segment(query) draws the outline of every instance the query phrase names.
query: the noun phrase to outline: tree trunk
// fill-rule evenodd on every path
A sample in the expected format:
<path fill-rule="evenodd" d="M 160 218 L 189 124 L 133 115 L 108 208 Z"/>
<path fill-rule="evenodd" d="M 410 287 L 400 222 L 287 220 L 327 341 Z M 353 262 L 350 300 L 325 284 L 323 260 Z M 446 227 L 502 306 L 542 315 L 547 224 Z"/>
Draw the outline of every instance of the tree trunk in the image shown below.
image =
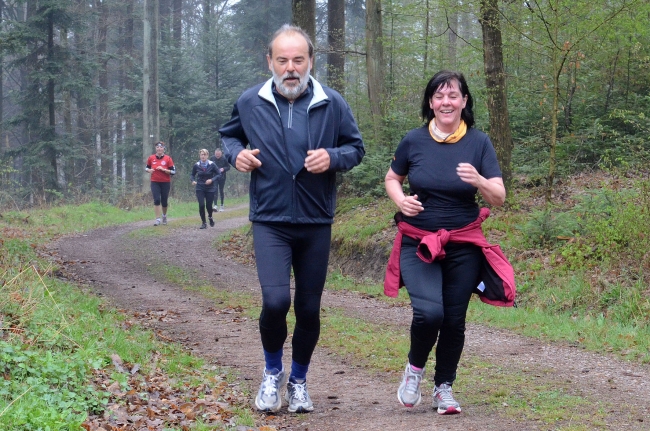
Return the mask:
<path fill-rule="evenodd" d="M 124 51 L 126 55 L 123 57 L 124 71 L 131 70 L 132 64 L 130 59 L 134 58 L 134 21 L 133 17 L 134 5 L 135 0 L 128 0 L 126 7 L 126 16 L 124 42 Z M 133 124 L 133 116 L 129 114 L 125 118 L 126 124 L 122 125 L 125 132 L 124 138 L 125 142 L 124 152 L 125 154 L 128 143 L 135 143 L 136 139 Z M 134 84 L 133 80 L 129 74 L 125 72 L 124 77 L 124 87 L 129 95 L 134 90 Z M 127 177 L 125 165 L 122 175 L 125 181 L 125 186 L 128 180 L 132 182 L 136 191 L 140 177 L 133 175 Z M 123 165 L 127 164 L 124 161 Z"/>
<path fill-rule="evenodd" d="M 494 145 L 502 172 L 503 180 L 508 191 L 512 183 L 512 161 L 513 141 L 509 121 L 507 99 L 506 79 L 503 62 L 502 41 L 498 7 L 498 0 L 481 0 L 481 23 L 483 36 L 484 58 L 484 64 L 487 94 L 487 102 L 490 121 L 490 136 Z"/>
<path fill-rule="evenodd" d="M 168 112 L 168 128 L 167 143 L 168 151 L 171 151 L 175 144 L 174 139 L 175 135 L 174 124 L 174 117 L 177 110 L 179 87 L 177 80 L 178 75 L 180 72 L 181 55 L 182 15 L 182 0 L 173 0 L 171 3 L 171 41 L 173 48 L 170 52 L 172 56 L 171 63 L 171 68 L 170 85 L 171 89 L 169 93 L 170 105 Z"/>
<path fill-rule="evenodd" d="M 430 9 L 429 0 L 426 0 L 425 7 L 426 10 L 425 15 L 424 33 L 423 37 L 424 41 L 423 71 L 423 78 L 427 80 L 428 72 L 428 63 L 429 41 L 430 17 Z"/>
<path fill-rule="evenodd" d="M 63 129 L 66 139 L 71 141 L 72 135 L 72 100 L 70 91 L 66 89 L 63 92 Z M 57 155 L 57 181 L 60 190 L 67 190 L 66 170 L 67 160 L 67 153 L 65 156 L 59 152 Z M 67 29 L 63 29 L 61 32 L 61 42 L 65 50 L 69 50 L 69 33 Z"/>
<path fill-rule="evenodd" d="M 448 67 L 452 70 L 456 70 L 457 66 L 457 50 L 458 28 L 458 22 L 459 18 L 458 9 L 459 4 L 456 4 L 448 15 L 448 31 L 447 29 L 448 37 L 447 55 L 448 59 Z"/>
<path fill-rule="evenodd" d="M 366 58 L 368 90 L 369 100 L 373 124 L 374 140 L 377 144 L 381 142 L 384 107 L 384 99 L 385 92 L 384 73 L 385 67 L 383 53 L 383 38 L 381 4 L 381 0 L 366 0 Z"/>
<path fill-rule="evenodd" d="M 344 93 L 345 85 L 345 79 L 344 75 L 345 69 L 345 0 L 328 0 L 328 49 L 327 62 L 328 66 L 327 70 L 328 76 L 327 82 L 329 86 L 335 89 L 341 93 Z"/>
<path fill-rule="evenodd" d="M 78 113 L 76 121 L 76 125 L 77 135 L 84 152 L 92 154 L 94 150 L 92 134 L 89 127 L 89 120 L 92 116 L 88 94 L 82 90 L 75 90 L 72 94 L 74 101 Z M 78 164 L 74 163 L 72 169 L 73 174 L 71 178 L 76 186 L 92 181 L 93 169 L 86 169 L 83 163 Z M 80 57 L 85 61 L 89 56 L 88 52 L 91 51 L 88 47 L 92 42 L 78 31 L 73 32 L 73 42 L 78 51 Z M 82 0 L 77 0 L 76 7 L 83 13 L 87 12 L 88 5 L 86 1 Z M 84 76 L 85 79 L 90 77 Z M 81 169 L 77 170 L 80 165 Z"/>
<path fill-rule="evenodd" d="M 293 24 L 302 28 L 310 37 L 313 43 L 316 44 L 315 20 L 316 0 L 292 0 L 292 8 Z"/>
<path fill-rule="evenodd" d="M 570 62 L 568 69 L 567 83 L 567 87 L 566 104 L 564 115 L 565 130 L 570 131 L 572 128 L 572 112 L 573 104 L 575 93 L 577 89 L 577 71 L 579 63 L 579 59 L 577 55 L 576 56 L 575 61 Z"/>
<path fill-rule="evenodd" d="M 42 136 L 45 152 L 44 157 L 50 164 L 51 171 L 46 174 L 45 185 L 49 190 L 58 190 L 58 185 L 57 180 L 58 176 L 57 155 L 55 146 L 56 130 L 55 132 L 56 122 L 55 99 L 55 82 L 52 76 L 47 79 L 46 87 L 48 110 L 48 122 L 47 126 L 44 130 L 44 136 Z M 47 61 L 46 68 L 52 70 L 55 61 L 54 56 L 54 17 L 52 13 L 47 13 Z"/>
<path fill-rule="evenodd" d="M 99 190 L 103 187 L 104 179 L 108 180 L 111 175 L 111 166 L 108 162 L 113 154 L 109 144 L 109 120 L 108 97 L 109 90 L 108 77 L 108 64 L 107 39 L 109 14 L 109 10 L 105 0 L 97 0 L 96 5 L 99 15 L 99 19 L 97 48 L 99 59 L 98 78 L 99 86 L 101 90 L 99 96 L 97 133 L 99 137 L 97 158 L 99 171 L 96 174 L 96 185 Z"/>
<path fill-rule="evenodd" d="M 143 165 L 153 151 L 153 144 L 159 140 L 159 106 L 158 83 L 158 52 L 159 31 L 158 0 L 144 0 L 144 34 L 143 43 L 144 47 L 143 56 L 143 134 L 142 145 Z M 145 191 L 150 179 L 149 174 L 143 171 L 143 178 L 142 191 Z"/>
<path fill-rule="evenodd" d="M 616 51 L 616 55 L 612 64 L 611 70 L 609 76 L 607 88 L 607 92 L 605 100 L 605 104 L 604 108 L 603 115 L 606 115 L 609 110 L 609 105 L 611 101 L 613 91 L 615 82 L 616 70 L 620 54 L 620 48 Z"/>

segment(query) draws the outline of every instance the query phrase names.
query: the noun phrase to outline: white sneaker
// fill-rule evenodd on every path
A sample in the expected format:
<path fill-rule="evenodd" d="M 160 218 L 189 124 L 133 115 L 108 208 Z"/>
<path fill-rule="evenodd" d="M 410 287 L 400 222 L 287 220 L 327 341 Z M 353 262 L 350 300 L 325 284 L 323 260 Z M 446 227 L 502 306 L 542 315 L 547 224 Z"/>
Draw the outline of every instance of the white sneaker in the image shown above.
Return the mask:
<path fill-rule="evenodd" d="M 224 211 L 224 207 L 222 204 L 219 210 L 220 212 L 224 212 L 225 210 Z"/>
<path fill-rule="evenodd" d="M 459 404 L 453 397 L 451 384 L 444 383 L 438 386 L 435 386 L 433 394 L 433 407 L 437 408 L 437 412 L 442 415 L 447 414 L 454 414 L 461 413 L 461 409 Z"/>
<path fill-rule="evenodd" d="M 255 404 L 258 410 L 265 412 L 276 412 L 281 408 L 282 402 L 280 391 L 286 382 L 287 377 L 284 370 L 280 371 L 276 369 L 272 370 L 266 370 L 265 368 L 263 375 L 263 379 L 256 397 L 255 400 Z"/>
<path fill-rule="evenodd" d="M 414 407 L 420 404 L 422 398 L 421 395 L 420 384 L 424 374 L 424 369 L 417 371 L 413 370 L 410 364 L 407 364 L 404 373 L 402 381 L 397 392 L 397 397 L 399 402 L 406 407 Z"/>
<path fill-rule="evenodd" d="M 306 381 L 293 383 L 290 380 L 287 384 L 287 391 L 285 395 L 285 398 L 288 403 L 288 411 L 292 413 L 304 413 L 313 411 L 314 407 L 307 390 L 307 386 Z"/>

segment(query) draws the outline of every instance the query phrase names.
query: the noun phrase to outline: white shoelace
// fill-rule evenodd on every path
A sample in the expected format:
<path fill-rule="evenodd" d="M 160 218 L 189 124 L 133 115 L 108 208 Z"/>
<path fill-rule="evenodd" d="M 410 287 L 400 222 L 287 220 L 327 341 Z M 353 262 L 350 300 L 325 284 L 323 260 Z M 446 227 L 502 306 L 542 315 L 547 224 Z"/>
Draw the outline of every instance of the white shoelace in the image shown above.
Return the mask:
<path fill-rule="evenodd" d="M 293 398 L 294 398 L 302 402 L 306 401 L 306 388 L 305 384 L 301 384 L 295 383 L 297 384 L 293 384 Z"/>
<path fill-rule="evenodd" d="M 450 386 L 446 385 L 441 385 L 437 387 L 437 395 L 443 402 L 447 402 L 455 404 L 456 402 L 452 395 L 452 389 Z"/>
<path fill-rule="evenodd" d="M 277 386 L 278 376 L 274 375 L 267 375 L 264 380 L 264 387 L 263 391 L 265 395 L 269 396 L 275 394 L 277 391 Z"/>

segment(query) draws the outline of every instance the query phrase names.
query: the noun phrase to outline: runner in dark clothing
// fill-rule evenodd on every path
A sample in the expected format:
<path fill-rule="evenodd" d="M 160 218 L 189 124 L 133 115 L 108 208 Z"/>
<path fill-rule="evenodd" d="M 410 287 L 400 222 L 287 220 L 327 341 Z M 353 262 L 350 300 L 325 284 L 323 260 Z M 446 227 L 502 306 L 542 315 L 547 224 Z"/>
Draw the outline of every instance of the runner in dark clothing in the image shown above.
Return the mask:
<path fill-rule="evenodd" d="M 262 309 L 259 324 L 265 367 L 255 402 L 257 409 L 266 412 L 277 412 L 282 406 L 281 393 L 285 384 L 289 412 L 311 412 L 314 407 L 307 390 L 307 373 L 320 331 L 320 302 L 326 278 L 332 225 L 336 204 L 336 173 L 348 170 L 359 164 L 365 152 L 360 134 L 350 107 L 338 92 L 321 84 L 310 75 L 313 59 L 313 45 L 308 35 L 298 27 L 285 25 L 274 35 L 269 47 L 267 58 L 273 77 L 265 83 L 246 90 L 236 103 L 230 120 L 219 130 L 226 158 L 239 172 L 251 172 L 249 218 L 253 224 L 255 257 L 262 294 Z M 287 317 L 291 303 L 291 271 L 295 274 L 294 309 L 296 320 L 291 339 L 292 350 L 290 370 L 283 367 L 283 347 L 288 336 Z"/>
<path fill-rule="evenodd" d="M 223 153 L 221 149 L 215 149 L 214 156 L 210 157 L 210 160 L 215 163 L 221 175 L 217 181 L 217 194 L 215 198 L 213 209 L 215 211 L 224 211 L 224 190 L 226 178 L 226 173 L 230 168 L 229 164 L 225 157 L 223 157 Z M 220 208 L 218 207 L 218 203 L 219 197 L 221 204 Z"/>
<path fill-rule="evenodd" d="M 209 154 L 205 148 L 199 151 L 200 160 L 192 167 L 191 178 L 192 183 L 196 188 L 196 195 L 199 205 L 199 212 L 202 222 L 200 229 L 206 229 L 207 226 L 205 213 L 207 208 L 209 224 L 213 228 L 215 223 L 212 216 L 213 212 L 212 206 L 217 187 L 217 182 L 220 175 L 218 168 L 212 161 L 208 160 Z"/>

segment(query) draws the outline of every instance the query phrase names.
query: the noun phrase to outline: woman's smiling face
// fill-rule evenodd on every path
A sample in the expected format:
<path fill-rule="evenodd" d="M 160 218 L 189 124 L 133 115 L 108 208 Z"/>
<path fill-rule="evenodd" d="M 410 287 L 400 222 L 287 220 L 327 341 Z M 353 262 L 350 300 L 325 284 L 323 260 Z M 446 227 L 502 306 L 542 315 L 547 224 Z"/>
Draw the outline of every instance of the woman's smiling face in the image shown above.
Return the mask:
<path fill-rule="evenodd" d="M 429 101 L 431 110 L 433 110 L 437 128 L 444 133 L 454 133 L 460 124 L 462 110 L 465 106 L 468 98 L 463 96 L 460 89 L 460 84 L 455 79 L 444 85 L 438 88 Z"/>

